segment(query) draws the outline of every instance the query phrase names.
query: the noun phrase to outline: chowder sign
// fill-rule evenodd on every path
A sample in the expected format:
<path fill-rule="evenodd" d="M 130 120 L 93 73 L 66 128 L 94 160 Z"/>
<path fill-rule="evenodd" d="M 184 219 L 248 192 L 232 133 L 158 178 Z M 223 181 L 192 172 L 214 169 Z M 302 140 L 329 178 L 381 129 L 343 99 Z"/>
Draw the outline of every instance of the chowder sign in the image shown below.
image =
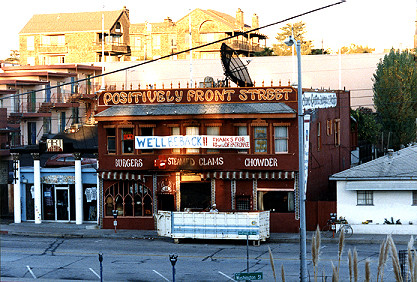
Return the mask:
<path fill-rule="evenodd" d="M 296 102 L 297 98 L 295 89 L 289 86 L 287 87 L 270 87 L 248 88 L 213 88 L 185 89 L 137 90 L 115 91 L 110 91 L 102 92 L 99 97 L 99 106 L 127 105 L 140 104 L 182 103 L 202 103 L 235 102 Z"/>

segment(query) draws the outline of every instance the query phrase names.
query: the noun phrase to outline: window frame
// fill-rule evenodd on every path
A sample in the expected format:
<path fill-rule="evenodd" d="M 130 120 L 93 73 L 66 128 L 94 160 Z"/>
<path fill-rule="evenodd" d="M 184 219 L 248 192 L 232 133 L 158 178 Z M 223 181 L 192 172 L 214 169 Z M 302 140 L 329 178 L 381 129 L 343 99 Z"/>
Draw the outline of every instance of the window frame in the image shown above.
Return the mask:
<path fill-rule="evenodd" d="M 288 126 L 274 126 L 274 150 L 275 154 L 279 154 L 288 153 L 289 137 L 288 130 Z M 277 148 L 278 147 L 276 142 L 278 141 L 285 141 L 285 146 L 286 150 L 284 151 L 278 151 Z M 286 136 L 277 136 L 277 132 L 275 131 L 279 128 L 285 128 Z"/>
<path fill-rule="evenodd" d="M 321 151 L 322 142 L 321 133 L 321 122 L 318 122 L 317 125 L 317 151 Z"/>
<path fill-rule="evenodd" d="M 417 206 L 417 190 L 413 191 L 412 192 L 412 206 Z"/>
<path fill-rule="evenodd" d="M 221 127 L 219 126 L 209 126 L 207 127 L 206 128 L 206 135 L 211 136 L 220 136 Z M 209 153 L 218 153 L 221 151 L 218 149 L 207 149 L 206 152 Z M 211 130 L 218 131 L 216 132 L 208 132 Z"/>
<path fill-rule="evenodd" d="M 334 122 L 334 138 L 335 146 L 340 146 L 341 142 L 340 143 L 341 130 L 340 119 L 335 119 Z"/>
<path fill-rule="evenodd" d="M 106 150 L 107 154 L 116 154 L 117 152 L 117 143 L 116 132 L 116 128 L 114 127 L 105 127 L 106 133 L 106 141 L 107 139 L 106 146 Z M 110 151 L 109 148 L 109 140 L 113 140 L 114 148 L 114 150 Z M 114 134 L 112 135 L 109 134 L 109 130 L 113 130 L 114 132 Z"/>

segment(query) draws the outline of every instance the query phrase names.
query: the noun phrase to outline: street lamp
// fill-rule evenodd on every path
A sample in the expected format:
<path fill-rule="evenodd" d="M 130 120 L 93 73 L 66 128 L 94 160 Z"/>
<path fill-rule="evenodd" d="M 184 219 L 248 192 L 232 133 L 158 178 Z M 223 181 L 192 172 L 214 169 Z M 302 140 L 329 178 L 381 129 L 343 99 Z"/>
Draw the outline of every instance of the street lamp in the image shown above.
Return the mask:
<path fill-rule="evenodd" d="M 305 189 L 304 156 L 304 117 L 302 95 L 302 88 L 301 65 L 301 44 L 300 40 L 296 41 L 292 35 L 291 35 L 283 42 L 288 46 L 296 45 L 297 58 L 298 64 L 298 122 L 299 156 L 299 177 L 298 181 L 299 191 L 299 206 L 300 228 L 300 281 L 307 281 L 307 273 L 306 250 L 306 230 L 305 207 Z"/>

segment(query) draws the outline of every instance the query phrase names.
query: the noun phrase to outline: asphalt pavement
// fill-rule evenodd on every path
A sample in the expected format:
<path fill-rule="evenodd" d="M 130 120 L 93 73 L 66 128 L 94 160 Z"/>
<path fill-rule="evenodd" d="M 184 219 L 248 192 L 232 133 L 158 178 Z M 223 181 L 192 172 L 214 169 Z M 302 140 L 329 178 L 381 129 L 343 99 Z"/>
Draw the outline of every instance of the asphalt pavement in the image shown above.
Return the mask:
<path fill-rule="evenodd" d="M 80 224 L 57 222 L 42 222 L 40 225 L 33 222 L 26 222 L 16 223 L 6 220 L 0 220 L 0 236 L 9 235 L 35 237 L 75 238 L 102 238 L 125 239 L 165 240 L 168 241 L 173 241 L 172 238 L 158 236 L 156 230 L 137 230 L 117 229 L 117 232 L 113 229 L 101 229 L 98 225 L 89 223 Z M 350 238 L 346 238 L 345 241 L 354 244 L 380 244 L 388 236 L 385 234 L 354 234 Z M 300 238 L 298 233 L 271 233 L 267 242 L 274 243 L 290 243 L 299 242 Z M 391 235 L 396 244 L 409 244 L 411 234 L 409 235 Z M 321 236 L 322 242 L 337 242 L 339 238 L 325 238 Z M 307 231 L 307 243 L 311 240 L 314 231 Z M 413 234 L 415 238 L 417 234 Z"/>

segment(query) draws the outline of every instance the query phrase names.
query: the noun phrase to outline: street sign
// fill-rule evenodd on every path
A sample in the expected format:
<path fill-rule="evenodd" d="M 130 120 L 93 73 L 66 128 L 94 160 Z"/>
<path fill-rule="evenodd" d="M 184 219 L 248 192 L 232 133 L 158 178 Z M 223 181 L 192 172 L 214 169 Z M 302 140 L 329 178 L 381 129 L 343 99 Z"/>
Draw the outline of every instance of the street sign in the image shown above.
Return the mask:
<path fill-rule="evenodd" d="M 257 235 L 257 231 L 238 231 L 238 235 Z"/>
<path fill-rule="evenodd" d="M 263 280 L 263 272 L 254 272 L 246 273 L 243 272 L 239 273 L 235 273 L 234 276 L 234 280 L 238 281 L 247 280 Z"/>

